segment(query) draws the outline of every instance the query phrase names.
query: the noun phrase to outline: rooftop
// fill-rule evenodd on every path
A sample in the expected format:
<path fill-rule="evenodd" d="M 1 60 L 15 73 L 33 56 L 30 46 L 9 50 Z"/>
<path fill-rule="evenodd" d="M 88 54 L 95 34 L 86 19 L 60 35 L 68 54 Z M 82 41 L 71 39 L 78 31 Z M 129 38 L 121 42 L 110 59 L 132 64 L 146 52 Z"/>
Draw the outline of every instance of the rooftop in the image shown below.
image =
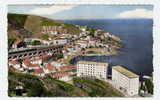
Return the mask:
<path fill-rule="evenodd" d="M 17 40 L 12 44 L 16 45 L 20 43 L 21 42 L 23 42 L 21 40 Z"/>
<path fill-rule="evenodd" d="M 99 62 L 87 61 L 80 61 L 76 63 L 79 64 L 97 64 L 102 66 L 106 66 L 106 67 L 110 64 L 103 62 Z"/>
<path fill-rule="evenodd" d="M 69 70 L 77 67 L 73 65 L 68 65 L 66 66 L 62 66 L 61 65 L 60 70 Z"/>
<path fill-rule="evenodd" d="M 9 71 L 12 72 L 24 72 L 20 70 L 13 67 L 9 67 Z"/>
<path fill-rule="evenodd" d="M 33 73 L 35 74 L 39 74 L 44 73 L 43 69 L 41 68 L 37 69 L 35 69 Z"/>
<path fill-rule="evenodd" d="M 39 67 L 39 65 L 37 64 L 32 64 L 30 59 L 29 58 L 25 58 L 22 63 L 24 64 L 28 67 Z"/>
<path fill-rule="evenodd" d="M 57 78 L 58 77 L 62 77 L 70 75 L 67 73 L 69 72 L 58 72 L 60 73 L 56 73 L 52 74 L 52 76 Z"/>
<path fill-rule="evenodd" d="M 11 64 L 15 64 L 13 65 L 17 64 L 21 64 L 19 62 L 15 60 L 12 60 L 8 62 Z"/>
<path fill-rule="evenodd" d="M 113 69 L 128 77 L 129 78 L 137 78 L 140 77 L 136 74 L 132 72 L 121 66 L 113 66 L 112 69 Z"/>
<path fill-rule="evenodd" d="M 46 65 L 45 63 L 45 68 L 49 70 L 50 71 L 55 71 L 57 69 L 51 64 L 47 63 Z"/>

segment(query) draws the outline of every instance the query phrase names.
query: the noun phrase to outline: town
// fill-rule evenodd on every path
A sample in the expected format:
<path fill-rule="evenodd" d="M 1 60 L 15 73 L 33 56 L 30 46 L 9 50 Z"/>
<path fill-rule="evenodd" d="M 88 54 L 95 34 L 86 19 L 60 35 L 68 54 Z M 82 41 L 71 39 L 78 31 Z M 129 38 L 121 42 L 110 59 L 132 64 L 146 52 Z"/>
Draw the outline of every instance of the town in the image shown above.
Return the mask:
<path fill-rule="evenodd" d="M 119 37 L 110 34 L 110 33 L 100 29 L 92 28 L 85 26 L 74 25 L 80 30 L 80 34 L 70 34 L 67 30 L 62 27 L 65 25 L 53 25 L 55 26 L 41 25 L 41 32 L 44 36 L 44 38 L 25 38 L 22 40 L 18 40 L 14 41 L 8 51 L 9 52 L 8 59 L 9 59 L 8 63 L 8 67 L 10 72 L 25 73 L 38 76 L 39 77 L 44 77 L 48 75 L 59 80 L 64 81 L 70 83 L 72 82 L 73 77 L 86 77 L 97 78 L 104 81 L 109 82 L 113 87 L 121 92 L 126 96 L 129 97 L 133 96 L 138 97 L 139 95 L 139 90 L 141 85 L 139 81 L 139 76 L 127 69 L 123 66 L 112 66 L 112 75 L 109 79 L 108 70 L 109 63 L 105 62 L 87 61 L 79 61 L 75 64 L 70 64 L 70 60 L 75 57 L 78 56 L 102 55 L 106 55 L 108 56 L 116 54 L 120 52 L 120 48 L 122 47 L 121 40 Z M 52 35 L 52 37 L 49 36 Z"/>

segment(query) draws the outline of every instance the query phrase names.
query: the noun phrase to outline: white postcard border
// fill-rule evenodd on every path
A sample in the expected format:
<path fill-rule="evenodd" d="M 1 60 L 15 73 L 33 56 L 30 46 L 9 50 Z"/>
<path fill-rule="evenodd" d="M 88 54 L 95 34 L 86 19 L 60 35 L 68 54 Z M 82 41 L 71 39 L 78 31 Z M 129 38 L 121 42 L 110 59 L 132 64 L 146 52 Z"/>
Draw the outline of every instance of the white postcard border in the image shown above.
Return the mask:
<path fill-rule="evenodd" d="M 143 99 L 141 100 L 148 99 L 156 99 L 156 100 L 160 98 L 160 81 L 159 77 L 160 73 L 160 44 L 160 5 L 160 0 L 106 0 L 108 1 L 104 0 L 22 0 L 10 0 L 12 1 L 6 0 L 2 0 L 0 3 L 0 15 L 1 13 L 0 22 L 0 60 L 1 58 L 0 63 L 0 87 L 1 85 L 0 91 L 1 99 L 5 100 L 7 99 L 11 100 L 10 99 L 16 100 L 18 99 L 22 100 L 26 99 L 37 100 L 42 99 L 40 100 L 57 99 L 107 99 L 109 100 L 114 99 L 110 97 L 102 98 L 82 98 L 56 97 L 51 98 L 41 97 L 43 98 L 35 97 L 30 98 L 26 97 L 25 98 L 21 97 L 11 97 L 13 98 L 8 97 L 8 77 L 8 67 L 7 61 L 8 63 L 8 56 L 7 58 L 8 53 L 7 46 L 7 5 L 10 4 L 19 4 L 17 5 L 26 4 L 85 4 L 109 5 L 152 5 L 154 6 L 153 15 L 154 15 L 153 20 L 154 23 L 153 28 L 153 41 L 154 39 L 153 46 L 153 63 L 154 71 L 153 75 L 154 81 L 154 96 L 152 97 L 147 98 L 113 98 L 119 100 L 122 99 L 131 99 L 129 100 L 138 99 Z"/>

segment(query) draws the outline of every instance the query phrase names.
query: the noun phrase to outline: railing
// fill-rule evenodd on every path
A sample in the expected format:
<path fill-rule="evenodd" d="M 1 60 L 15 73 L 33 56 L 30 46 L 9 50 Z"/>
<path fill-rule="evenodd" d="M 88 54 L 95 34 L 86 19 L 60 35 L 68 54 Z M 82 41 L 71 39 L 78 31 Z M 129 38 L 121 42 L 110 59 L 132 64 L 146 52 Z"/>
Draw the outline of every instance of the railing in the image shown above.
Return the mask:
<path fill-rule="evenodd" d="M 10 48 L 9 53 L 12 52 L 22 51 L 32 49 L 42 48 L 55 46 L 56 47 L 58 46 L 52 45 L 47 46 L 45 45 L 39 45 L 37 46 L 29 47 L 25 48 L 21 48 L 11 49 Z M 60 44 L 59 46 L 61 46 Z"/>

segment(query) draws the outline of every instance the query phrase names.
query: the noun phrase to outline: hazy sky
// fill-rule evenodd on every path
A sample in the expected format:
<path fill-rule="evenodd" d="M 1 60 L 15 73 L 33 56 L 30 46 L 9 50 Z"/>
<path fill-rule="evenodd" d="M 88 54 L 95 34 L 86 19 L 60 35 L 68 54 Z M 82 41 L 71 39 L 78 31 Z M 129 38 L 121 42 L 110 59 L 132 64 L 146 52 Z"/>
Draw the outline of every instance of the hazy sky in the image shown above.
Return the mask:
<path fill-rule="evenodd" d="M 144 5 L 138 6 L 122 6 L 116 5 L 118 6 L 108 5 L 71 5 L 10 5 L 8 8 L 8 12 L 11 13 L 29 14 L 31 14 L 43 16 L 48 17 L 54 19 L 66 20 L 77 19 L 98 19 L 123 18 L 152 18 L 153 10 L 152 12 L 153 8 L 151 5 L 147 5 L 143 6 Z"/>

